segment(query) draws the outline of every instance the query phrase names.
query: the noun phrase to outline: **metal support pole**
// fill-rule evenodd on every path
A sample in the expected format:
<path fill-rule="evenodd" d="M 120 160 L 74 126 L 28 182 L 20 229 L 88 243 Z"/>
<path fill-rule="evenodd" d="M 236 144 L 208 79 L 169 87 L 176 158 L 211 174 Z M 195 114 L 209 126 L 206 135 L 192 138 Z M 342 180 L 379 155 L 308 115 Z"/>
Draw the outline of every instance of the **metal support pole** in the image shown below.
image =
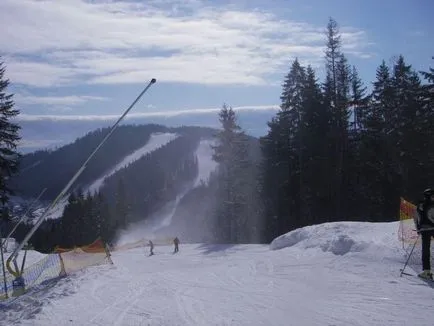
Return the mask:
<path fill-rule="evenodd" d="M 403 274 L 406 267 L 407 266 L 410 259 L 420 236 L 420 233 L 418 233 L 418 235 L 415 241 L 409 254 L 404 266 L 401 270 L 401 272 L 400 276 L 401 278 Z"/>
<path fill-rule="evenodd" d="M 35 203 L 40 199 L 43 194 L 47 189 L 48 188 L 44 188 L 37 198 L 34 200 L 23 215 L 18 222 L 7 236 L 5 240 L 2 245 L 4 246 L 7 242 L 8 240 L 13 234 L 18 227 L 24 220 L 27 215 L 34 204 Z"/>
<path fill-rule="evenodd" d="M 4 261 L 3 247 L 3 243 L 0 243 L 0 250 L 1 260 L 3 276 L 4 289 L 5 293 L 5 297 L 8 298 L 7 284 L 6 281 L 6 273 Z M 0 240 L 2 236 L 1 230 L 1 226 L 0 228 Z"/>
<path fill-rule="evenodd" d="M 47 208 L 33 227 L 28 233 L 20 244 L 16 247 L 14 251 L 11 255 L 7 260 L 6 265 L 7 269 L 13 274 L 19 274 L 19 269 L 15 272 L 11 269 L 10 264 L 12 260 L 15 260 L 18 253 L 29 240 L 42 223 L 48 213 L 57 203 L 61 198 L 63 198 L 73 184 L 86 168 L 89 162 L 97 152 L 109 138 L 123 119 L 150 87 L 157 81 L 154 77 L 133 102 L 125 111 L 122 115 L 111 128 L 109 132 L 106 136 L 89 156 L 76 173 L 64 188 Z"/>

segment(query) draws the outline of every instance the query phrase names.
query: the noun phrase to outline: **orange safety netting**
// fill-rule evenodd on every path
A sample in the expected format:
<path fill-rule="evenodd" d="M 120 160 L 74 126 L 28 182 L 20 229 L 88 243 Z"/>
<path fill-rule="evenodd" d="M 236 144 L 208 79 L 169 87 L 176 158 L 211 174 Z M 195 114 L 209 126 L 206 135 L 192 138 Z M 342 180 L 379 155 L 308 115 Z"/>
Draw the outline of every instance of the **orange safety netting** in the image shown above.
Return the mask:
<path fill-rule="evenodd" d="M 88 245 L 84 246 L 69 248 L 63 248 L 58 246 L 54 248 L 54 253 L 62 253 L 72 251 L 79 249 L 82 251 L 86 253 L 100 253 L 107 252 L 107 250 L 103 241 L 99 238 L 92 243 Z"/>

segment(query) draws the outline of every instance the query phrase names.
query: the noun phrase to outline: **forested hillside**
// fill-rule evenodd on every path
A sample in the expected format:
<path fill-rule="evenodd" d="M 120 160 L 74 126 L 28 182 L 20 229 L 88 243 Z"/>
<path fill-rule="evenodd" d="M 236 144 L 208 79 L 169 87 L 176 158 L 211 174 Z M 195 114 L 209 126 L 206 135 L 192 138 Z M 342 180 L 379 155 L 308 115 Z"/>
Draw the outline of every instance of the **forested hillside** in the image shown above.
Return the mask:
<path fill-rule="evenodd" d="M 39 151 L 24 155 L 20 164 L 20 173 L 11 180 L 11 184 L 17 196 L 25 198 L 36 197 L 43 188 L 48 188 L 41 200 L 51 200 L 57 195 L 83 163 L 86 159 L 108 132 L 109 128 L 102 128 L 89 133 L 72 143 L 51 151 Z M 123 125 L 119 127 L 107 143 L 100 150 L 90 162 L 86 169 L 77 181 L 76 185 L 84 187 L 103 175 L 112 167 L 123 158 L 147 143 L 152 133 L 161 132 L 187 134 L 202 136 L 212 136 L 215 130 L 208 128 L 193 127 L 169 128 L 159 125 Z"/>
<path fill-rule="evenodd" d="M 192 188 L 198 173 L 198 159 L 195 153 L 201 139 L 218 139 L 219 131 L 215 129 L 196 127 L 169 128 L 157 125 L 131 126 L 127 125 L 119 128 L 112 138 L 95 158 L 74 185 L 73 191 L 58 218 L 46 220 L 31 239 L 32 245 L 42 251 L 50 251 L 55 245 L 68 246 L 84 245 L 93 241 L 99 236 L 109 243 L 114 243 L 119 231 L 127 228 L 132 223 L 145 220 L 159 212 L 182 192 L 187 190 L 186 196 L 180 201 L 174 215 L 173 225 L 178 227 L 178 233 L 186 225 L 202 228 L 204 235 L 207 228 L 212 230 L 218 203 L 216 199 L 219 181 L 219 171 L 213 173 L 208 183 Z M 27 207 L 30 199 L 44 187 L 50 189 L 38 205 L 42 208 L 56 196 L 107 132 L 108 127 L 90 133 L 70 144 L 53 151 L 41 151 L 25 155 L 22 161 L 22 172 L 12 181 L 21 197 L 18 205 L 14 207 L 16 215 Z M 96 192 L 85 191 L 91 183 L 105 175 L 110 169 L 139 148 L 145 146 L 153 135 L 164 133 L 176 134 L 176 137 L 158 148 L 140 157 L 106 177 Z M 259 140 L 249 136 L 244 136 L 248 149 L 246 158 L 259 164 L 260 160 Z M 22 238 L 31 225 L 23 225 L 18 229 L 17 238 Z M 22 204 L 27 195 L 28 200 Z M 10 222 L 8 229 L 13 226 Z"/>

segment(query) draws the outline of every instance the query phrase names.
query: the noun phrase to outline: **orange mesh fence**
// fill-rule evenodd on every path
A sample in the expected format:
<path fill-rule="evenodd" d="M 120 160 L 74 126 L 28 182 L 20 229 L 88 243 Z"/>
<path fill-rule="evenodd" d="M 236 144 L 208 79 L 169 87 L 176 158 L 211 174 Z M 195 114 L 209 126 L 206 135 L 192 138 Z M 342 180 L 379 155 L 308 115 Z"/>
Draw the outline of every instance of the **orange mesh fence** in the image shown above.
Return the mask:
<path fill-rule="evenodd" d="M 400 203 L 400 221 L 398 235 L 400 241 L 401 241 L 404 248 L 410 244 L 413 244 L 417 237 L 417 233 L 415 223 L 417 216 L 416 206 L 403 198 L 401 198 Z"/>
<path fill-rule="evenodd" d="M 64 248 L 56 247 L 53 253 L 47 255 L 39 261 L 27 267 L 23 271 L 22 276 L 25 282 L 25 286 L 26 290 L 37 285 L 43 284 L 47 281 L 55 279 L 91 266 L 96 266 L 106 264 L 113 264 L 110 253 L 101 239 L 98 239 L 90 244 L 85 246 L 72 248 Z M 0 299 L 10 298 L 13 290 L 12 282 L 16 277 L 8 273 L 6 276 L 7 289 L 5 293 L 3 275 L 0 275 Z"/>

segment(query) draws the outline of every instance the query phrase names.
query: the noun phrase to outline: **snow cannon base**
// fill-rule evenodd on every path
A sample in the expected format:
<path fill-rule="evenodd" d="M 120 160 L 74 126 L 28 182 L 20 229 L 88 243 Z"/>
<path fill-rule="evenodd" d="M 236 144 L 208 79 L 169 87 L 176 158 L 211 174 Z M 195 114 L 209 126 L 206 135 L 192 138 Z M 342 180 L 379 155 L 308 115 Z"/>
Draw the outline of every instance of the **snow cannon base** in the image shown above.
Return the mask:
<path fill-rule="evenodd" d="M 15 297 L 19 296 L 25 293 L 25 282 L 23 277 L 21 276 L 18 277 L 12 281 L 12 283 L 13 291 L 12 296 Z"/>

